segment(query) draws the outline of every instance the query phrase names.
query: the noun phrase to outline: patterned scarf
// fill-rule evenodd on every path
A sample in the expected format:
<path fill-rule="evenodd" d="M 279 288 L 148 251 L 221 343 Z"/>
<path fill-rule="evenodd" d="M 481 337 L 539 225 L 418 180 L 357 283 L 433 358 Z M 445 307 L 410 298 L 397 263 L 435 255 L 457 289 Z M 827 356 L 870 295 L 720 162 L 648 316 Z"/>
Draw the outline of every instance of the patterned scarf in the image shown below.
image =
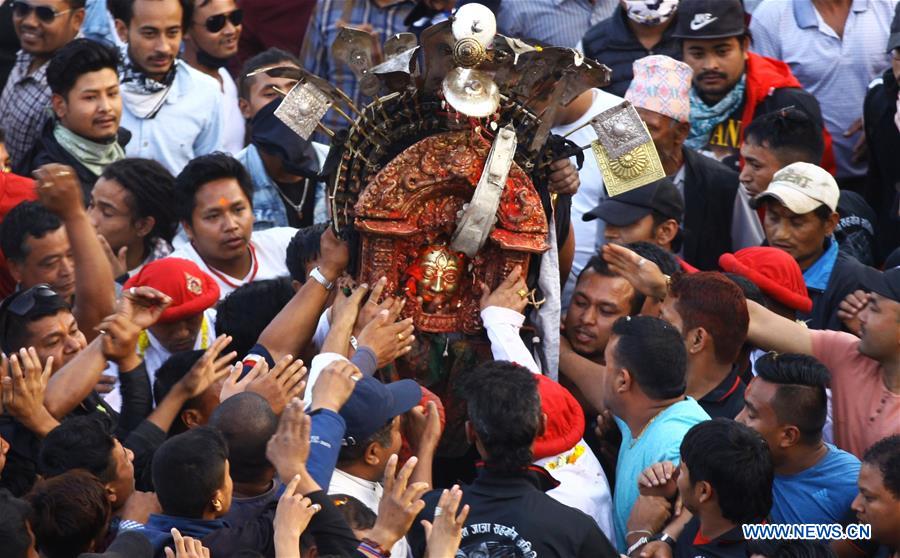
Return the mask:
<path fill-rule="evenodd" d="M 710 135 L 715 127 L 729 117 L 743 102 L 746 85 L 746 74 L 744 74 L 732 90 L 720 101 L 710 108 L 698 95 L 694 86 L 690 91 L 690 100 L 691 106 L 690 115 L 691 129 L 685 145 L 690 148 L 696 150 L 702 149 L 708 144 Z"/>
<path fill-rule="evenodd" d="M 144 71 L 134 64 L 126 54 L 125 62 L 120 81 L 123 100 L 131 112 L 135 114 L 138 118 L 145 119 L 153 118 L 161 108 L 171 88 L 180 60 L 176 60 L 169 71 L 160 82 L 146 75 Z"/>
<path fill-rule="evenodd" d="M 106 143 L 94 142 L 74 133 L 57 122 L 53 131 L 54 137 L 61 147 L 73 156 L 92 173 L 99 176 L 108 165 L 125 158 L 125 151 L 115 138 L 111 141 Z"/>

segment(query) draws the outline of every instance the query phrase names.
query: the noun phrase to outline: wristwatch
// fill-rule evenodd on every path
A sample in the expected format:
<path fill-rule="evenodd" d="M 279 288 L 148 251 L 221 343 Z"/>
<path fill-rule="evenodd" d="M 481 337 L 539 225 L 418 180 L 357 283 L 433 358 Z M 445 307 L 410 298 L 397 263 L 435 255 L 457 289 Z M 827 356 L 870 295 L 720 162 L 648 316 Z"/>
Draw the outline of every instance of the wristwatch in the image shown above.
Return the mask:
<path fill-rule="evenodd" d="M 326 290 L 330 291 L 334 286 L 334 282 L 327 279 L 321 272 L 318 266 L 309 271 L 309 277 L 315 280 L 323 286 Z"/>
<path fill-rule="evenodd" d="M 663 542 L 667 544 L 674 549 L 676 541 L 673 537 L 668 534 L 664 532 L 661 532 L 649 538 L 648 542 L 653 541 L 659 541 Z"/>

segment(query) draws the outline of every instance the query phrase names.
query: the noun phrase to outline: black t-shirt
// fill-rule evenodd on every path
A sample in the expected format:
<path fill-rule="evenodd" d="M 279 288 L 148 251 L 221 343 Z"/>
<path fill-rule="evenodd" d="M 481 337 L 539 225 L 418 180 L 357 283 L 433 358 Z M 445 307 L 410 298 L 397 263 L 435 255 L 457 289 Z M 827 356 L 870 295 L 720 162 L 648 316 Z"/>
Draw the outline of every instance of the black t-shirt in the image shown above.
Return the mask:
<path fill-rule="evenodd" d="M 700 520 L 695 516 L 686 525 L 681 535 L 677 538 L 673 558 L 746 558 L 746 542 L 740 525 L 720 536 L 711 540 L 702 536 L 700 532 Z"/>
<path fill-rule="evenodd" d="M 720 417 L 734 419 L 744 407 L 744 394 L 746 386 L 740 377 L 737 367 L 733 367 L 731 371 L 717 387 L 698 401 L 699 405 L 714 419 Z"/>

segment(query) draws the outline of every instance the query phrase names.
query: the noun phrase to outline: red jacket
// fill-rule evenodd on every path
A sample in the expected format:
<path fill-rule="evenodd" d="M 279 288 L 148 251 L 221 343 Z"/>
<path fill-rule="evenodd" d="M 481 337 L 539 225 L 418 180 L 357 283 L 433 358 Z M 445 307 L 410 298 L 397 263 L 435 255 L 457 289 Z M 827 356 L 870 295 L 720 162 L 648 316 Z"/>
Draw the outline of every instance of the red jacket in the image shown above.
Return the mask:
<path fill-rule="evenodd" d="M 801 84 L 792 73 L 789 66 L 784 62 L 749 52 L 746 69 L 747 76 L 744 111 L 742 117 L 742 133 L 753 119 L 758 106 L 777 89 L 784 88 L 802 88 Z M 820 165 L 834 175 L 837 169 L 832 147 L 832 140 L 830 134 L 822 123 L 825 151 Z"/>
<path fill-rule="evenodd" d="M 37 199 L 33 180 L 10 173 L 0 172 L 0 222 L 17 205 L 22 202 Z M 0 299 L 5 298 L 15 290 L 15 282 L 9 273 L 5 257 L 0 251 Z"/>

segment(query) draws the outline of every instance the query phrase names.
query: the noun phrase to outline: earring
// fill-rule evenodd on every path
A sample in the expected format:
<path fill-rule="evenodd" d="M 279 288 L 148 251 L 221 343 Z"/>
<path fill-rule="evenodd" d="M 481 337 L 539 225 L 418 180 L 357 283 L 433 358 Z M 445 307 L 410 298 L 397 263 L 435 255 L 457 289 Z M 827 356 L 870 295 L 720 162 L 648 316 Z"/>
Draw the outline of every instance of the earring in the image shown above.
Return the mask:
<path fill-rule="evenodd" d="M 217 511 L 221 511 L 221 506 L 222 506 L 221 502 L 217 499 L 212 502 L 213 508 Z"/>

